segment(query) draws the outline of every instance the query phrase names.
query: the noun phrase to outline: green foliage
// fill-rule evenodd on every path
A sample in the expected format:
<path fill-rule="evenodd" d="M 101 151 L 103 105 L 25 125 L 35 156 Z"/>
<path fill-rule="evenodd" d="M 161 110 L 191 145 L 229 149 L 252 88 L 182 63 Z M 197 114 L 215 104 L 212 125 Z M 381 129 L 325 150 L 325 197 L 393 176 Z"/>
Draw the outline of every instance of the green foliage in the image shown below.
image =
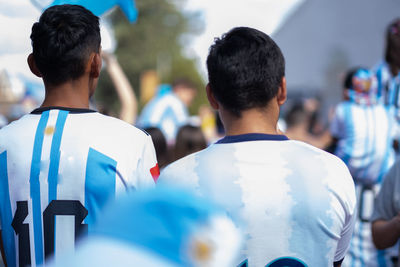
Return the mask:
<path fill-rule="evenodd" d="M 185 13 L 180 7 L 184 5 L 185 1 L 181 0 L 170 1 L 166 0 L 136 0 L 136 4 L 139 11 L 139 16 L 136 24 L 130 24 L 119 9 L 114 11 L 111 15 L 111 21 L 114 27 L 114 31 L 117 42 L 117 48 L 115 53 L 119 62 L 126 74 L 135 91 L 136 96 L 139 98 L 140 75 L 145 71 L 150 70 L 156 70 L 162 83 L 171 83 L 178 78 L 186 78 L 190 80 L 198 87 L 199 91 L 198 96 L 191 110 L 193 112 L 197 112 L 197 108 L 200 104 L 205 103 L 205 99 L 204 81 L 198 71 L 196 59 L 188 58 L 184 52 L 184 47 L 191 45 L 190 40 L 195 34 L 199 34 L 203 29 L 203 23 L 200 12 Z M 118 100 L 110 79 L 104 70 L 101 76 L 96 94 L 96 101 L 114 111 L 118 110 Z"/>

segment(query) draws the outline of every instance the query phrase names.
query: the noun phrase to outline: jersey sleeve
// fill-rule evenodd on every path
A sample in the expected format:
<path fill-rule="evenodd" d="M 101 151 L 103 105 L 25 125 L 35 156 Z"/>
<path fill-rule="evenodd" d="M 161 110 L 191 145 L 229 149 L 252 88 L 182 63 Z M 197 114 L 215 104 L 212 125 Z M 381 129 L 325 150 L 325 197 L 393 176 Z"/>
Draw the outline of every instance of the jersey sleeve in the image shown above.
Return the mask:
<path fill-rule="evenodd" d="M 352 215 L 348 215 L 348 217 L 346 220 L 346 222 L 341 234 L 341 237 L 338 243 L 334 259 L 334 263 L 342 260 L 345 256 L 350 245 L 350 241 L 352 236 L 355 223 L 356 219 L 356 213 L 355 208 Z"/>
<path fill-rule="evenodd" d="M 141 158 L 140 158 L 138 166 L 138 188 L 149 187 L 154 186 L 154 185 L 158 178 L 160 173 L 156 157 L 154 146 L 152 140 L 150 136 L 146 136 Z"/>
<path fill-rule="evenodd" d="M 341 180 L 341 186 L 337 189 L 342 191 L 338 193 L 338 197 L 340 197 L 340 202 L 344 211 L 344 223 L 337 246 L 336 251 L 334 258 L 334 262 L 337 262 L 343 260 L 350 246 L 350 242 L 353 232 L 354 226 L 356 221 L 357 211 L 356 212 L 357 207 L 356 194 L 354 183 L 351 175 L 348 169 L 344 163 L 340 162 L 341 170 L 336 171 L 338 175 L 342 176 L 343 180 Z"/>
<path fill-rule="evenodd" d="M 381 219 L 385 220 L 389 220 L 395 216 L 398 212 L 394 206 L 395 196 L 395 191 L 400 189 L 400 188 L 396 187 L 396 180 L 400 173 L 399 167 L 400 161 L 398 161 L 389 171 L 386 176 L 383 183 L 381 188 L 375 200 L 374 206 L 374 210 L 370 221 L 375 221 Z"/>

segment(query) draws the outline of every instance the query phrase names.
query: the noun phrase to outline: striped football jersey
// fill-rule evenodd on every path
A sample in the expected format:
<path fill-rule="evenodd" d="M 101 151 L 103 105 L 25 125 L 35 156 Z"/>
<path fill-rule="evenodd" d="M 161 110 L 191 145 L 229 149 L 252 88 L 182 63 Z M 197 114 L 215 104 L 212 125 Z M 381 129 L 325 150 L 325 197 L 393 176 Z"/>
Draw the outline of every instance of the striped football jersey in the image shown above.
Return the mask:
<path fill-rule="evenodd" d="M 179 160 L 165 168 L 160 175 L 159 183 L 192 188 L 200 194 L 213 200 L 225 209 L 238 225 L 244 229 L 245 243 L 238 266 L 332 266 L 333 262 L 342 260 L 347 250 L 352 232 L 356 206 L 354 185 L 348 170 L 340 159 L 319 149 L 298 141 L 289 140 L 283 135 L 254 134 L 227 136 L 206 149 Z"/>
<path fill-rule="evenodd" d="M 378 251 L 373 244 L 371 237 L 371 229 L 370 218 L 373 208 L 373 200 L 378 191 L 383 178 L 394 162 L 395 158 L 395 153 L 393 147 L 393 142 L 396 132 L 397 123 L 393 115 L 393 107 L 385 107 L 381 104 L 375 105 L 362 105 L 348 101 L 344 101 L 337 106 L 334 117 L 331 124 L 331 134 L 338 139 L 337 149 L 334 153 L 345 162 L 349 169 L 355 182 L 356 186 L 358 209 L 356 222 L 353 235 L 348 253 L 343 263 L 343 266 L 358 266 L 362 267 L 371 266 L 391 266 L 390 251 Z"/>
<path fill-rule="evenodd" d="M 158 167 L 151 137 L 144 132 L 120 120 L 100 114 L 92 110 L 63 108 L 40 108 L 5 127 L 0 130 L 0 214 L 2 235 L 8 266 L 41 265 L 47 256 L 74 246 L 76 237 L 89 231 L 99 212 L 109 199 L 113 199 L 116 194 L 130 190 L 136 190 L 154 186 L 154 180 L 158 175 Z"/>
<path fill-rule="evenodd" d="M 184 104 L 172 91 L 163 94 L 159 94 L 154 98 L 145 106 L 140 115 L 137 122 L 137 125 L 142 128 L 153 127 L 157 127 L 162 131 L 166 138 L 168 143 L 174 143 L 175 138 L 179 128 L 183 125 L 188 121 L 189 117 L 186 106 Z"/>
<path fill-rule="evenodd" d="M 398 110 L 400 102 L 399 92 L 400 88 L 400 73 L 394 78 L 391 72 L 389 66 L 386 61 L 382 61 L 374 67 L 374 71 L 376 75 L 377 79 L 377 98 L 379 103 L 383 104 L 387 106 L 395 106 Z"/>
<path fill-rule="evenodd" d="M 348 101 L 343 101 L 337 106 L 335 112 L 330 128 L 331 134 L 338 139 L 337 147 L 334 153 L 345 162 L 356 182 L 361 182 L 367 184 L 373 184 L 381 181 L 384 175 L 394 162 L 395 154 L 393 147 L 393 142 L 396 132 L 397 126 L 392 115 L 392 109 L 387 109 L 382 105 L 361 105 Z"/>

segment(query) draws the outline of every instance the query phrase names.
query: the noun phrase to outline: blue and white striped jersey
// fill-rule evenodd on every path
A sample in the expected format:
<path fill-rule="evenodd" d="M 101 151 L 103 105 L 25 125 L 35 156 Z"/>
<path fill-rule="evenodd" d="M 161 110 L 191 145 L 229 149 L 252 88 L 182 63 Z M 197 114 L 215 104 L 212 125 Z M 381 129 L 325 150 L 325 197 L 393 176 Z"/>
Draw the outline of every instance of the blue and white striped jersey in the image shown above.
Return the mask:
<path fill-rule="evenodd" d="M 385 107 L 381 104 L 373 105 L 362 105 L 348 101 L 344 101 L 337 106 L 334 117 L 331 124 L 331 132 L 334 137 L 338 138 L 337 148 L 335 154 L 345 162 L 353 176 L 356 186 L 358 209 L 356 222 L 352 239 L 349 251 L 343 263 L 343 267 L 350 266 L 358 266 L 362 267 L 371 266 L 391 266 L 390 255 L 390 251 L 378 251 L 372 243 L 371 232 L 370 218 L 373 208 L 373 201 L 375 196 L 378 191 L 383 178 L 394 162 L 395 158 L 395 153 L 393 147 L 393 142 L 396 132 L 397 124 L 393 115 L 394 108 L 389 106 Z"/>
<path fill-rule="evenodd" d="M 24 266 L 29 264 L 33 266 L 43 263 L 46 256 L 74 246 L 75 238 L 81 233 L 89 231 L 99 212 L 109 199 L 114 199 L 114 195 L 131 189 L 135 190 L 154 186 L 153 174 L 156 178 L 158 170 L 155 153 L 151 137 L 140 130 L 115 118 L 104 116 L 94 111 L 83 109 L 51 108 L 42 108 L 34 111 L 0 130 L 0 208 L 1 228 L 8 266 Z"/>
<path fill-rule="evenodd" d="M 202 195 L 211 199 L 227 210 L 228 214 L 244 229 L 245 243 L 242 253 L 240 266 L 332 266 L 333 262 L 342 260 L 347 250 L 353 229 L 356 206 L 354 184 L 347 168 L 340 159 L 319 149 L 298 141 L 289 140 L 283 135 L 254 134 L 227 136 L 204 150 L 190 155 L 167 166 L 160 175 L 159 184 L 166 184 L 190 187 Z M 289 264 L 294 262 L 298 265 Z"/>
<path fill-rule="evenodd" d="M 399 92 L 400 88 L 400 73 L 395 77 L 392 75 L 388 64 L 384 60 L 374 67 L 374 71 L 376 75 L 378 83 L 377 96 L 378 102 L 387 106 L 395 106 L 398 110 L 400 102 Z"/>
<path fill-rule="evenodd" d="M 393 164 L 395 157 L 395 153 L 393 147 L 393 140 L 395 136 L 397 127 L 392 114 L 392 109 L 387 109 L 382 105 L 362 105 L 348 101 L 345 101 L 338 104 L 330 127 L 331 134 L 338 139 L 338 142 L 335 154 L 345 162 L 349 169 L 355 181 L 367 184 L 372 184 L 380 182 L 383 176 Z"/>
<path fill-rule="evenodd" d="M 137 125 L 142 128 L 151 127 L 157 127 L 162 131 L 166 138 L 168 143 L 174 143 L 178 129 L 188 121 L 189 117 L 185 104 L 171 91 L 159 94 L 154 98 L 145 106 L 140 115 L 137 122 Z"/>

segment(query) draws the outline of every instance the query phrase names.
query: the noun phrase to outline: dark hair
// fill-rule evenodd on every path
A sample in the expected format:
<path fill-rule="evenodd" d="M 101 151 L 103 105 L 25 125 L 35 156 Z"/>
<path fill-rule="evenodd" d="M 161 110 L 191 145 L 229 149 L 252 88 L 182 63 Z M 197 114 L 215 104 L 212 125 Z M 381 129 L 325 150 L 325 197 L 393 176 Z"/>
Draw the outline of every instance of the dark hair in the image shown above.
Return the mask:
<path fill-rule="evenodd" d="M 345 90 L 352 90 L 353 88 L 353 80 L 352 82 L 353 77 L 361 67 L 355 67 L 353 68 L 348 70 L 346 73 L 343 85 Z"/>
<path fill-rule="evenodd" d="M 78 5 L 57 5 L 46 9 L 39 19 L 32 27 L 32 32 L 30 36 L 33 50 L 33 54 L 36 65 L 42 75 L 45 82 L 54 85 L 58 85 L 67 81 L 77 79 L 83 75 L 87 61 L 92 52 L 99 53 L 101 41 L 99 23 L 99 18 L 83 7 Z"/>
<path fill-rule="evenodd" d="M 343 85 L 345 90 L 354 90 L 353 79 L 353 78 L 359 71 L 363 70 L 368 71 L 368 68 L 358 66 L 350 69 L 346 72 L 346 77 L 345 75 L 344 83 Z"/>
<path fill-rule="evenodd" d="M 194 126 L 190 125 L 183 125 L 179 130 L 177 134 L 174 153 L 174 159 L 177 160 L 185 156 L 190 154 L 201 150 L 206 148 L 207 146 L 206 140 L 202 131 L 199 127 Z"/>
<path fill-rule="evenodd" d="M 233 114 L 240 117 L 241 111 L 253 108 L 264 107 L 277 93 L 278 89 L 285 74 L 285 61 L 281 51 L 277 45 L 269 36 L 262 32 L 255 29 L 244 27 L 239 27 L 231 30 L 220 38 L 216 38 L 214 43 L 210 48 L 207 63 L 208 75 L 210 87 L 217 100 L 227 109 Z"/>
<path fill-rule="evenodd" d="M 393 64 L 397 65 L 398 68 L 400 68 L 400 62 L 398 62 L 400 59 L 400 18 L 397 18 L 388 25 L 386 32 L 386 44 L 385 59 L 389 64 Z M 396 59 L 397 57 L 397 63 L 396 61 L 395 57 Z"/>
<path fill-rule="evenodd" d="M 293 105 L 287 113 L 285 117 L 286 125 L 287 123 L 287 128 L 290 128 L 300 124 L 302 124 L 308 121 L 309 119 L 309 115 L 305 109 L 303 103 L 299 102 L 298 102 L 294 104 Z"/>
<path fill-rule="evenodd" d="M 151 137 L 155 148 L 157 159 L 158 164 L 160 168 L 162 168 L 167 165 L 170 161 L 168 149 L 166 139 L 164 135 L 160 129 L 155 127 L 149 127 L 144 129 Z"/>

